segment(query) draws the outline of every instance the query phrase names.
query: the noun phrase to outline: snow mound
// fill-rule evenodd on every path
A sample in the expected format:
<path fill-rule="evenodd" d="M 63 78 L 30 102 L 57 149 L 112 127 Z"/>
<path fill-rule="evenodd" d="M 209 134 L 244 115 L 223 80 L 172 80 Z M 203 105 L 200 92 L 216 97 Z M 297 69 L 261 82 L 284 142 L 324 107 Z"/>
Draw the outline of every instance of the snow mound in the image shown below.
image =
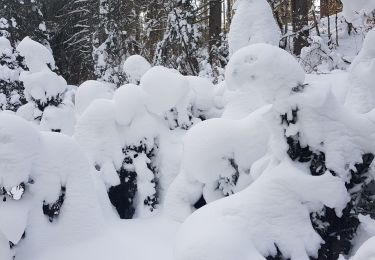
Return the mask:
<path fill-rule="evenodd" d="M 141 115 L 139 114 L 145 113 L 145 103 L 146 95 L 144 91 L 139 86 L 132 84 L 127 84 L 117 89 L 115 93 L 113 98 L 115 105 L 115 110 L 116 118 L 117 122 L 121 125 L 129 125 L 135 117 Z"/>
<path fill-rule="evenodd" d="M 266 43 L 278 46 L 281 34 L 273 15 L 271 8 L 266 0 L 240 0 L 235 3 L 234 7 L 235 11 L 230 27 L 230 30 L 228 35 L 229 49 L 230 55 L 232 55 L 238 50 L 246 46 L 257 43 Z"/>
<path fill-rule="evenodd" d="M 55 98 L 62 98 L 62 94 L 67 90 L 67 83 L 64 78 L 49 70 L 44 70 L 46 71 L 42 71 L 34 73 L 22 73 L 20 79 L 24 82 L 25 90 L 25 96 L 28 101 L 37 101 L 41 103 L 41 104 L 45 104 Z"/>
<path fill-rule="evenodd" d="M 343 12 L 346 19 L 350 22 L 354 19 L 356 12 L 358 12 L 364 10 L 367 12 L 370 12 L 374 10 L 375 8 L 375 2 L 371 0 L 354 0 L 356 1 L 350 0 L 342 0 L 343 6 Z"/>
<path fill-rule="evenodd" d="M 375 91 L 373 88 L 373 84 L 375 81 L 375 29 L 372 29 L 366 36 L 366 37 L 361 50 L 358 55 L 354 60 L 351 65 L 349 69 L 350 75 L 350 79 L 352 86 L 349 90 L 346 100 L 346 105 L 360 113 L 366 113 L 375 108 Z"/>
<path fill-rule="evenodd" d="M 16 49 L 21 55 L 25 57 L 25 62 L 27 66 L 32 73 L 40 71 L 52 69 L 53 71 L 55 68 L 55 61 L 51 52 L 51 51 L 41 44 L 35 41 L 28 37 L 25 37 L 18 45 Z"/>
<path fill-rule="evenodd" d="M 305 78 L 305 73 L 294 57 L 284 50 L 274 46 L 266 44 L 255 44 L 239 50 L 232 56 L 226 68 L 226 84 L 230 90 L 236 90 L 257 92 L 265 103 L 272 103 L 277 99 L 286 97 L 291 93 L 292 89 L 303 83 Z"/>
<path fill-rule="evenodd" d="M 29 181 L 30 169 L 34 162 L 38 150 L 40 146 L 40 142 L 39 133 L 34 128 L 30 127 L 29 123 L 23 119 L 0 111 L 0 159 L 1 157 L 0 166 L 0 187 L 4 187 L 5 189 L 9 190 L 13 187 L 20 185 L 23 181 L 25 183 Z"/>
<path fill-rule="evenodd" d="M 132 55 L 126 59 L 123 65 L 123 70 L 126 75 L 129 82 L 130 83 L 138 84 L 140 81 L 142 77 L 151 67 L 150 63 L 143 57 L 139 55 Z"/>
<path fill-rule="evenodd" d="M 3 37 L 0 37 L 0 51 L 4 51 L 6 49 L 12 49 L 12 47 L 9 40 L 5 37 L 1 36 Z"/>
<path fill-rule="evenodd" d="M 120 168 L 123 159 L 121 143 L 115 119 L 115 112 L 113 100 L 98 99 L 93 101 L 91 105 L 86 110 L 77 122 L 74 137 L 86 152 L 90 159 L 92 164 L 100 168 L 100 174 L 105 184 L 109 186 L 119 184 L 119 178 L 116 171 L 116 168 Z"/>
<path fill-rule="evenodd" d="M 189 92 L 189 81 L 183 76 L 175 70 L 166 68 L 161 66 L 155 66 L 146 72 L 141 79 L 141 83 L 142 89 L 149 95 L 148 109 L 152 112 L 158 115 L 162 115 L 166 112 L 180 104 Z"/>
<path fill-rule="evenodd" d="M 111 99 L 113 95 L 113 86 L 110 84 L 103 82 L 92 80 L 88 80 L 81 84 L 78 88 L 75 95 L 75 102 L 76 114 L 81 115 L 90 104 L 93 100 L 101 98 L 102 99 Z"/>
<path fill-rule="evenodd" d="M 198 110 L 197 112 L 198 114 L 198 111 L 206 111 L 210 109 L 214 104 L 214 86 L 209 79 L 200 77 L 192 76 L 185 76 L 188 80 L 190 89 L 193 93 L 193 97 L 191 102 L 194 109 Z"/>
<path fill-rule="evenodd" d="M 324 205 L 337 209 L 338 213 L 344 208 L 348 200 L 348 196 L 344 183 L 338 178 L 333 176 L 329 173 L 315 177 L 306 174 L 294 166 L 286 158 L 280 165 L 265 172 L 250 186 L 241 192 L 227 198 L 213 202 L 198 210 L 186 220 L 181 229 L 175 250 L 175 260 L 225 260 L 242 259 L 251 260 L 256 259 L 263 260 L 268 256 L 275 256 L 278 248 L 285 257 L 294 260 L 308 260 L 310 256 L 316 256 L 320 245 L 323 241 L 313 228 L 309 214 L 313 209 L 320 208 Z"/>

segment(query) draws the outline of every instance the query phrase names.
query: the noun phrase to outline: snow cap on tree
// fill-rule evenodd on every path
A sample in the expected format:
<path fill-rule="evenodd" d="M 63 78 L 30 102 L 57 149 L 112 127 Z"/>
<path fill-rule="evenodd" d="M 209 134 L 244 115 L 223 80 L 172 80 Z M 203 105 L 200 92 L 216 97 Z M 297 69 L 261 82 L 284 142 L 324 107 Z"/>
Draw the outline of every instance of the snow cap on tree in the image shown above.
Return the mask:
<path fill-rule="evenodd" d="M 229 89 L 233 90 L 248 91 L 259 93 L 261 98 L 268 103 L 272 103 L 279 98 L 288 96 L 294 88 L 304 83 L 305 77 L 305 73 L 295 58 L 286 51 L 272 45 L 259 43 L 251 45 L 238 50 L 231 58 L 226 68 L 226 83 Z"/>

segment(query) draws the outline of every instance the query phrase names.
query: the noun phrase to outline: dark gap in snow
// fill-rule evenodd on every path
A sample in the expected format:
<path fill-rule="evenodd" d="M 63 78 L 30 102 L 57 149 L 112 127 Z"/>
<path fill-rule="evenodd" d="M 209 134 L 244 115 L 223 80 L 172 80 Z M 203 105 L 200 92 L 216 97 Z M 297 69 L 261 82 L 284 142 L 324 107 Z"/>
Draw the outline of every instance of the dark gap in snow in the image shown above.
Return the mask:
<path fill-rule="evenodd" d="M 198 201 L 194 204 L 194 208 L 197 209 L 198 209 L 206 205 L 207 203 L 205 200 L 203 194 Z"/>
<path fill-rule="evenodd" d="M 54 219 L 58 217 L 60 213 L 62 205 L 63 205 L 65 198 L 66 188 L 63 186 L 62 185 L 60 192 L 59 199 L 58 197 L 57 201 L 52 204 L 47 204 L 44 200 L 43 205 L 43 211 L 44 215 L 46 215 L 51 223 L 55 220 Z"/>

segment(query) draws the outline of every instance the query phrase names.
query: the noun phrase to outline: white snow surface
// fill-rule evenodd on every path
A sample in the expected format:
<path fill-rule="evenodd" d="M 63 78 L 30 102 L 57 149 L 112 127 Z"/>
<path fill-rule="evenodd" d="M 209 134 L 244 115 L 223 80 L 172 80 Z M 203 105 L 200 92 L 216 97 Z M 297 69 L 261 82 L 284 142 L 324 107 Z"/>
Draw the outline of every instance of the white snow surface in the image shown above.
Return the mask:
<path fill-rule="evenodd" d="M 125 61 L 123 65 L 123 69 L 126 75 L 129 82 L 129 83 L 138 84 L 143 75 L 151 68 L 151 64 L 143 57 L 139 55 L 133 55 L 128 57 Z"/>
<path fill-rule="evenodd" d="M 363 10 L 367 12 L 370 12 L 374 10 L 375 8 L 375 1 L 371 0 L 354 0 L 356 1 L 350 0 L 342 0 L 343 6 L 343 11 L 346 19 L 350 22 L 352 22 L 353 18 L 355 17 L 355 13 L 357 13 Z"/>
<path fill-rule="evenodd" d="M 349 69 L 350 75 L 350 79 L 352 87 L 350 89 L 346 101 L 346 105 L 351 108 L 360 113 L 366 113 L 375 108 L 375 91 L 373 85 L 375 81 L 375 27 L 367 34 L 361 50 L 354 60 Z"/>
<path fill-rule="evenodd" d="M 237 0 L 234 7 L 235 12 L 230 26 L 230 30 L 228 35 L 229 49 L 230 55 L 232 55 L 241 48 L 256 43 L 266 43 L 278 46 L 281 35 L 279 28 L 275 20 L 270 6 L 266 0 Z"/>
<path fill-rule="evenodd" d="M 142 88 L 148 95 L 148 109 L 152 112 L 158 115 L 162 115 L 169 110 L 177 106 L 178 104 L 183 102 L 183 100 L 189 92 L 189 81 L 183 76 L 175 70 L 170 69 L 160 66 L 155 66 L 146 72 L 141 79 L 141 84 Z"/>

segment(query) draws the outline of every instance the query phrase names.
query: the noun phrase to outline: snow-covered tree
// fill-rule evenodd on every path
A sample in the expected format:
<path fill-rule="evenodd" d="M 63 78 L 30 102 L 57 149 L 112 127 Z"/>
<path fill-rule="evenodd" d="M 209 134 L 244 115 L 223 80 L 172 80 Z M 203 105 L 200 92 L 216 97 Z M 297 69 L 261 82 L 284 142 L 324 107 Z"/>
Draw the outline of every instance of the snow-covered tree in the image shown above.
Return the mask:
<path fill-rule="evenodd" d="M 20 79 L 23 81 L 25 89 L 24 94 L 28 103 L 22 106 L 17 110 L 17 114 L 30 121 L 34 121 L 46 130 L 58 132 L 62 132 L 68 134 L 73 134 L 75 120 L 73 106 L 72 102 L 69 98 L 65 99 L 68 88 L 67 84 L 64 78 L 51 71 L 55 66 L 55 62 L 51 52 L 44 46 L 27 37 L 20 42 L 16 49 L 25 57 L 25 62 L 30 71 L 22 72 Z"/>
<path fill-rule="evenodd" d="M 154 64 L 176 69 L 183 74 L 194 75 L 198 75 L 199 71 L 200 43 L 201 37 L 201 29 L 199 23 L 196 22 L 196 18 L 193 12 L 192 0 L 175 0 L 167 3 L 165 8 L 168 10 L 168 18 L 166 22 L 167 27 L 164 33 L 163 39 L 157 45 L 154 58 Z"/>
<path fill-rule="evenodd" d="M 10 110 L 15 111 L 22 105 L 26 103 L 26 100 L 24 96 L 24 89 L 23 82 L 19 80 L 20 73 L 28 69 L 24 62 L 24 58 L 12 47 L 8 39 L 4 37 L 0 37 L 0 110 Z"/>
<path fill-rule="evenodd" d="M 29 36 L 34 40 L 43 44 L 44 45 L 49 46 L 48 39 L 48 35 L 44 19 L 40 9 L 40 5 L 39 1 L 31 0 L 0 0 L 0 36 L 6 36 L 11 42 L 13 46 L 14 46 L 24 38 L 24 37 Z"/>
<path fill-rule="evenodd" d="M 122 67 L 124 61 L 129 55 L 139 53 L 139 45 L 137 37 L 137 30 L 139 30 L 139 12 L 137 5 L 134 1 L 127 1 L 123 0 L 119 1 L 111 0 L 100 0 L 99 13 L 99 25 L 95 37 L 94 46 L 95 75 L 101 80 L 113 83 L 119 86 L 125 82 L 125 76 Z"/>
<path fill-rule="evenodd" d="M 101 230 L 105 212 L 106 205 L 100 203 L 101 190 L 95 187 L 90 171 L 89 164 L 82 150 L 72 138 L 60 134 L 45 132 L 40 132 L 30 123 L 19 117 L 0 112 L 0 138 L 2 142 L 0 149 L 0 180 L 1 197 L 0 210 L 1 217 L 0 222 L 0 256 L 5 256 L 4 260 L 15 259 L 10 256 L 28 257 L 45 248 L 59 245 L 63 242 L 75 243 L 84 238 L 88 238 Z M 75 228 L 71 229 L 73 224 L 79 226 L 79 231 Z"/>

